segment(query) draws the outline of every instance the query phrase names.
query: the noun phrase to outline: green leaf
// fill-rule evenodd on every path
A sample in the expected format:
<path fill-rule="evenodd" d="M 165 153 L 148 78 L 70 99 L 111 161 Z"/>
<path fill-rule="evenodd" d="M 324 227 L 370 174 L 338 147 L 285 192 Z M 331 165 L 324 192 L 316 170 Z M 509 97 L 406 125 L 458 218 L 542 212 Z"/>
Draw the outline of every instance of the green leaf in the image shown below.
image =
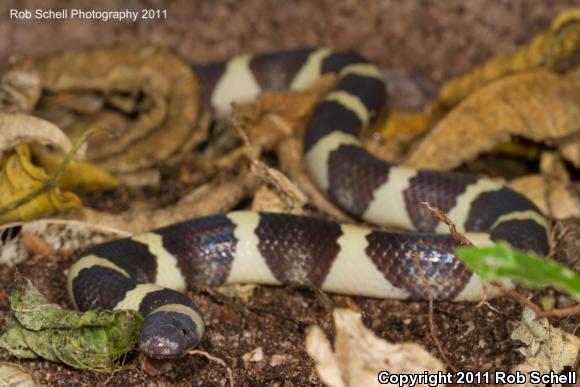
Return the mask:
<path fill-rule="evenodd" d="M 81 312 L 66 310 L 55 304 L 50 304 L 42 294 L 26 279 L 18 275 L 10 299 L 11 307 L 14 312 L 14 318 L 9 318 L 0 337 L 0 349 L 13 356 L 29 359 L 39 357 L 52 361 L 61 362 L 78 369 L 102 370 L 112 371 L 121 367 L 127 353 L 133 350 L 136 346 L 143 319 L 138 312 L 129 310 Z"/>
<path fill-rule="evenodd" d="M 470 248 L 464 247 L 456 249 L 456 256 L 462 260 L 470 270 L 489 280 L 502 280 L 509 279 L 534 288 L 539 288 L 547 286 L 551 286 L 559 290 L 571 294 L 575 299 L 580 299 L 580 274 L 556 262 L 541 257 L 516 250 L 503 243 L 499 243 L 491 247 Z"/>

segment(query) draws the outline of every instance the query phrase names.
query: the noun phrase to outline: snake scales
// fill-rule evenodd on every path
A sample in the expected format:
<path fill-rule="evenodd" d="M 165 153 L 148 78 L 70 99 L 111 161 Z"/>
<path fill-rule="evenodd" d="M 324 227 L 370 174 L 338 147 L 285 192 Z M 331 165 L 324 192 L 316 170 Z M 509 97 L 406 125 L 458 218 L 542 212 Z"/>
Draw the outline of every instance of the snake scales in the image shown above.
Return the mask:
<path fill-rule="evenodd" d="M 255 56 L 244 55 L 222 63 L 193 67 L 202 85 L 202 101 L 217 114 L 228 114 L 232 102 L 249 101 L 265 89 L 306 89 L 324 73 L 337 73 L 336 84 L 314 111 L 308 123 L 304 141 L 304 154 L 308 170 L 320 189 L 344 210 L 370 223 L 407 229 L 413 233 L 391 233 L 309 217 L 269 213 L 235 212 L 192 220 L 88 248 L 71 268 L 68 277 L 68 292 L 78 309 L 137 309 L 146 317 L 140 337 L 140 350 L 154 357 L 177 357 L 198 344 L 204 332 L 202 316 L 192 300 L 178 291 L 198 285 L 217 286 L 229 283 L 290 284 L 311 285 L 330 292 L 384 298 L 426 298 L 426 288 L 420 279 L 416 258 L 424 271 L 433 297 L 440 300 L 477 300 L 483 297 L 482 281 L 452 255 L 457 243 L 448 233 L 447 226 L 432 216 L 421 203 L 428 202 L 446 212 L 451 220 L 478 245 L 503 239 L 515 247 L 544 255 L 548 252 L 547 222 L 538 209 L 526 198 L 490 180 L 464 174 L 417 169 L 397 165 L 375 158 L 363 148 L 357 137 L 358 130 L 367 126 L 385 105 L 386 95 L 383 77 L 377 68 L 356 54 L 325 49 L 303 49 Z"/>

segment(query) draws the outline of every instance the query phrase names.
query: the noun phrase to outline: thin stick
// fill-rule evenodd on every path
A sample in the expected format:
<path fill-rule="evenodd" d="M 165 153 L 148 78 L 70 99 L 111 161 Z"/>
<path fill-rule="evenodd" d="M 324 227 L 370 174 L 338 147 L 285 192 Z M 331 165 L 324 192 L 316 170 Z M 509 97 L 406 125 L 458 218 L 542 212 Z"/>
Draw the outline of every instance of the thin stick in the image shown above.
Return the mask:
<path fill-rule="evenodd" d="M 531 301 L 524 295 L 514 290 L 509 288 L 506 284 L 499 281 L 493 281 L 492 284 L 497 287 L 506 295 L 519 303 L 528 307 L 534 311 L 537 319 L 547 317 L 566 317 L 580 314 L 580 304 L 575 305 L 575 306 L 545 311 L 539 306 Z M 457 231 L 456 227 L 452 221 L 442 211 L 435 207 L 430 206 L 428 203 L 423 203 L 431 210 L 436 217 L 448 225 L 452 237 L 462 244 L 470 246 L 474 246 L 474 244 L 466 237 Z"/>
<path fill-rule="evenodd" d="M 216 362 L 226 368 L 228 374 L 228 378 L 230 386 L 233 387 L 234 385 L 233 371 L 232 370 L 225 362 L 225 361 L 219 358 L 215 357 L 204 351 L 196 350 L 192 350 L 188 352 L 188 354 L 193 355 L 200 355 L 208 359 L 208 360 Z"/>
<path fill-rule="evenodd" d="M 469 239 L 459 232 L 458 232 L 456 227 L 454 223 L 448 218 L 446 214 L 437 207 L 432 207 L 428 202 L 422 202 L 422 204 L 426 206 L 436 217 L 447 225 L 453 238 L 463 245 L 474 247 L 475 245 Z"/>

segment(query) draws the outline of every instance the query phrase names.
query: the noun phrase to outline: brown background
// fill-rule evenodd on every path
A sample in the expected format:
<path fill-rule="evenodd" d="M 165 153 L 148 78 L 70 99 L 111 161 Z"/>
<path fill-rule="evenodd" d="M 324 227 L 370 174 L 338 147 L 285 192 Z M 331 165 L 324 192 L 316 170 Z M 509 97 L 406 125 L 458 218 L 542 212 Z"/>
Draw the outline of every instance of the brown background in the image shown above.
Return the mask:
<path fill-rule="evenodd" d="M 143 41 L 172 47 L 180 56 L 191 62 L 209 62 L 226 58 L 239 52 L 274 50 L 292 47 L 326 45 L 343 48 L 353 48 L 385 68 L 409 70 L 428 77 L 437 82 L 470 68 L 473 64 L 482 62 L 492 54 L 512 48 L 548 26 L 550 21 L 560 10 L 579 3 L 573 0 L 544 1 L 528 0 L 448 0 L 442 1 L 398 0 L 231 0 L 161 1 L 149 0 L 55 1 L 35 1 L 1 0 L 0 5 L 0 57 L 37 55 L 90 45 L 96 45 L 124 41 Z M 9 20 L 9 8 L 33 10 L 39 8 L 59 10 L 64 7 L 103 10 L 127 9 L 136 10 L 144 8 L 167 9 L 167 20 L 143 21 L 134 22 L 66 20 L 39 21 L 35 20 Z"/>

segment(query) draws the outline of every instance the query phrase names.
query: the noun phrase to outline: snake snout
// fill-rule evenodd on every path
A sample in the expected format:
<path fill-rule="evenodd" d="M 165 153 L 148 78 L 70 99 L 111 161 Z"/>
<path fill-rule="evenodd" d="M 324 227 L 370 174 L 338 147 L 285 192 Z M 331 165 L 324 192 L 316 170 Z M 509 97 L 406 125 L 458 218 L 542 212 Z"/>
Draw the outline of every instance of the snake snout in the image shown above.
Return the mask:
<path fill-rule="evenodd" d="M 201 338 L 198 328 L 195 323 L 188 315 L 177 312 L 159 312 L 151 315 L 146 319 L 141 330 L 139 345 L 139 350 L 149 356 L 157 358 L 167 358 L 178 357 L 183 355 L 198 344 Z"/>

